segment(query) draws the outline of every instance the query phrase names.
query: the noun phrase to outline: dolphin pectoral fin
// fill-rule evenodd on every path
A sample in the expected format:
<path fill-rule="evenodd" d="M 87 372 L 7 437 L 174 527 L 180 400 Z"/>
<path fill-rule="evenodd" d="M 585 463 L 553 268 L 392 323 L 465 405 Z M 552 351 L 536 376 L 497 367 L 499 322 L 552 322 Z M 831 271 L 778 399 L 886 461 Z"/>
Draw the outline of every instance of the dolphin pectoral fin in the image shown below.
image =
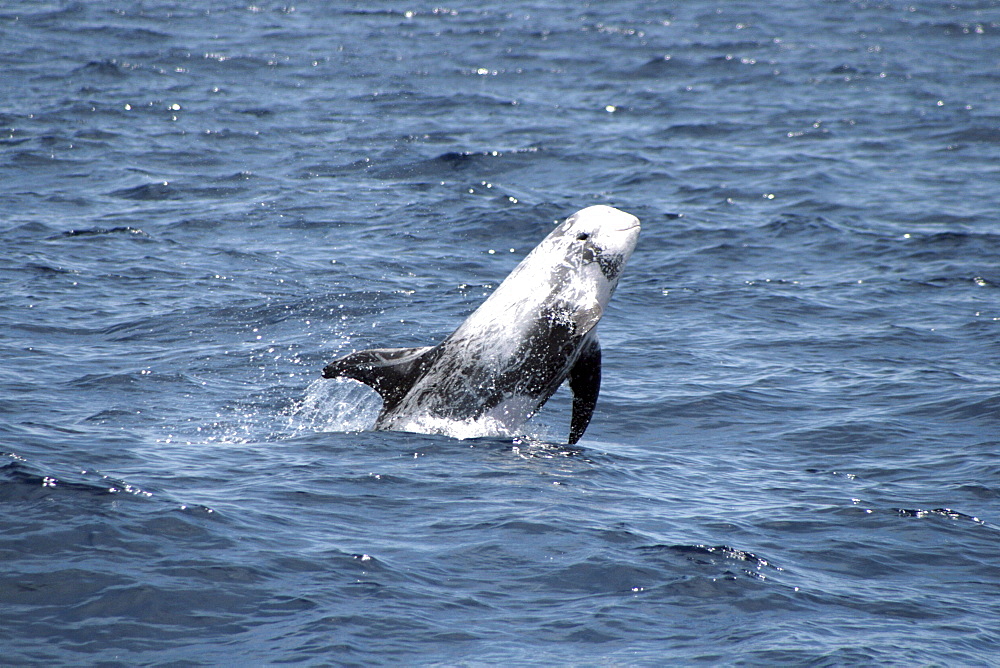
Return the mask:
<path fill-rule="evenodd" d="M 437 356 L 438 347 L 434 346 L 412 348 L 380 349 L 369 349 L 351 353 L 332 362 L 323 369 L 323 377 L 328 378 L 346 377 L 357 380 L 368 385 L 378 392 L 383 400 L 383 411 L 389 411 L 398 404 L 417 380 Z"/>
<path fill-rule="evenodd" d="M 594 328 L 600 320 L 603 314 L 603 308 L 598 304 L 594 304 L 588 308 L 578 310 L 574 318 L 575 332 L 581 335 L 586 334 Z"/>
<path fill-rule="evenodd" d="M 601 350 L 599 342 L 595 334 L 584 346 L 579 357 L 571 369 L 569 375 L 569 382 L 573 395 L 573 405 L 570 432 L 568 442 L 571 445 L 579 441 L 589 424 L 595 408 L 600 389 L 601 375 Z"/>

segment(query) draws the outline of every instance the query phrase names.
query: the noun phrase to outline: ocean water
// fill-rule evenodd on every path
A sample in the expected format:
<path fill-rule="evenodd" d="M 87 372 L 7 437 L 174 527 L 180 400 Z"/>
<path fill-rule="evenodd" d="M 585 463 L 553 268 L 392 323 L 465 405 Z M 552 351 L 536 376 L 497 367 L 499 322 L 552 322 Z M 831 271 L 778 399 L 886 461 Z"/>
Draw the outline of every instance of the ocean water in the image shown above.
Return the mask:
<path fill-rule="evenodd" d="M 11 665 L 668 665 L 1000 665 L 1000 4 L 994 0 L 772 2 L 329 2 L 7 1 L 0 6 L 0 662 Z M 591 203 L 618 206 L 643 220 L 642 236 L 601 325 L 605 380 L 593 422 L 578 447 L 566 447 L 569 393 L 559 392 L 518 438 L 459 438 L 369 431 L 379 400 L 361 386 L 319 379 L 323 364 L 356 348 L 432 344 L 452 331 L 560 219 Z"/>

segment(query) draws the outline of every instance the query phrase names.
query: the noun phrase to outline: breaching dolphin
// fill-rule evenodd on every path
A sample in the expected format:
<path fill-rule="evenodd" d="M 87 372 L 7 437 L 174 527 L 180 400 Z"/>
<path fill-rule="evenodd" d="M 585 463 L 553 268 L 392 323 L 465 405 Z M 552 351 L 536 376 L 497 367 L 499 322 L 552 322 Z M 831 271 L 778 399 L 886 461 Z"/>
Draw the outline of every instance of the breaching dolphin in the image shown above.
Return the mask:
<path fill-rule="evenodd" d="M 567 378 L 574 397 L 568 443 L 577 443 L 589 424 L 598 398 L 601 375 L 601 353 L 596 328 L 616 287 L 621 274 L 636 245 L 641 225 L 635 216 L 609 206 L 599 205 L 585 208 L 570 216 L 535 247 L 498 287 L 451 335 L 435 346 L 411 348 L 382 348 L 357 351 L 335 360 L 322 370 L 325 378 L 347 377 L 367 384 L 382 396 L 383 404 L 374 429 L 451 434 L 455 423 L 470 421 L 481 427 L 473 436 L 509 434 L 531 417 Z"/>

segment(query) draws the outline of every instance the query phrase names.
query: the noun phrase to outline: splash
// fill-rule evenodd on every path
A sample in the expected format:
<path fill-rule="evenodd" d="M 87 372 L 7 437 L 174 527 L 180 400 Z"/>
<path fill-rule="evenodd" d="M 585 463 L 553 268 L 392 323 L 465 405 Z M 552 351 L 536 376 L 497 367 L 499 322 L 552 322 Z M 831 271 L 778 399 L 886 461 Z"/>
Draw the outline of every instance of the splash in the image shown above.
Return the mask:
<path fill-rule="evenodd" d="M 288 427 L 294 433 L 313 432 L 345 432 L 373 430 L 383 403 L 376 392 L 363 383 L 347 378 L 315 380 L 308 386 L 304 398 L 290 410 Z M 423 416 L 407 420 L 396 427 L 394 431 L 442 435 L 461 440 L 482 437 L 512 438 L 518 435 L 509 430 L 500 419 L 490 416 L 474 419 L 458 420 L 428 416 Z"/>
<path fill-rule="evenodd" d="M 373 428 L 381 408 L 381 399 L 374 390 L 357 381 L 344 378 L 335 379 L 317 379 L 310 383 L 302 400 L 289 411 L 289 428 L 293 433 L 312 432 L 338 432 L 367 431 Z"/>
<path fill-rule="evenodd" d="M 382 406 L 381 398 L 368 386 L 350 378 L 317 379 L 310 383 L 302 400 L 289 410 L 287 430 L 294 435 L 310 432 L 353 432 L 373 430 Z M 546 444 L 552 440 L 552 428 L 538 420 L 537 416 L 513 429 L 505 423 L 504 416 L 509 412 L 502 406 L 478 418 L 460 420 L 427 416 L 414 417 L 398 425 L 393 431 L 440 435 L 460 440 L 479 438 L 495 438 L 510 439 L 526 444 Z"/>

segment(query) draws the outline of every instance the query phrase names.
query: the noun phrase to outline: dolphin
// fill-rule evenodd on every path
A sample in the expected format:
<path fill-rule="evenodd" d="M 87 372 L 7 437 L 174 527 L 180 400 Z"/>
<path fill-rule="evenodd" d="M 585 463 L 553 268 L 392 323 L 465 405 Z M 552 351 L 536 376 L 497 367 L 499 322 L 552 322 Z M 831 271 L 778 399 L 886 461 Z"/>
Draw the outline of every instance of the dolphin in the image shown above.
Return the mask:
<path fill-rule="evenodd" d="M 456 422 L 473 422 L 473 436 L 509 434 L 534 415 L 567 378 L 574 398 L 568 443 L 575 444 L 587 429 L 598 398 L 601 376 L 601 351 L 596 329 L 638 240 L 641 225 L 635 216 L 610 206 L 595 205 L 576 212 L 559 225 L 534 248 L 484 302 L 448 337 L 435 346 L 408 348 L 381 348 L 356 351 L 333 361 L 322 370 L 324 378 L 351 378 L 371 386 L 384 401 L 374 429 L 454 435 Z"/>

